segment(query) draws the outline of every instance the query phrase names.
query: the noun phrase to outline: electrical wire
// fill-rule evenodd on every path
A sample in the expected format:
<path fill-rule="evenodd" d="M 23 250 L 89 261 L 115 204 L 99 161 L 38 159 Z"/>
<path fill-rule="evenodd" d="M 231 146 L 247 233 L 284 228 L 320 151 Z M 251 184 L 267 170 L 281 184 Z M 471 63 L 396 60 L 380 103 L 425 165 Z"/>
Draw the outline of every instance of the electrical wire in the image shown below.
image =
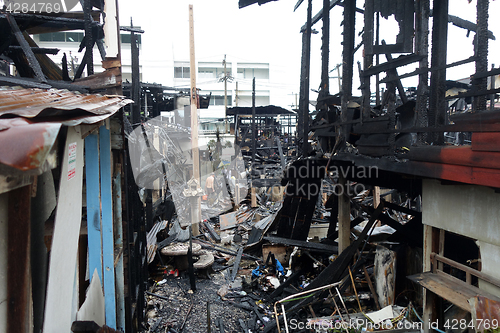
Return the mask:
<path fill-rule="evenodd" d="M 420 321 L 425 324 L 424 320 L 419 316 L 414 307 L 412 307 L 412 309 L 415 314 Z M 440 333 L 445 333 L 445 332 L 437 328 L 431 328 L 434 330 Z"/>

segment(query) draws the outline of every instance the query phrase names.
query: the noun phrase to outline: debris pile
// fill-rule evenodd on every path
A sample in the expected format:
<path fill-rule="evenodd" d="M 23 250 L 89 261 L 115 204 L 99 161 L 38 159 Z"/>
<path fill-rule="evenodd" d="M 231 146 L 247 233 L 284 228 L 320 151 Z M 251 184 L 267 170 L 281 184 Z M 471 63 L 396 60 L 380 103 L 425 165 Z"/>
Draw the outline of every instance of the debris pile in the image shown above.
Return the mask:
<path fill-rule="evenodd" d="M 255 190 L 256 207 L 252 207 L 252 194 L 238 206 L 222 214 L 204 219 L 199 225 L 199 235 L 190 236 L 189 228 L 182 229 L 174 214 L 170 221 L 158 222 L 151 232 L 156 232 L 156 255 L 150 264 L 151 289 L 148 293 L 148 320 L 145 326 L 149 332 L 208 332 L 212 331 L 247 332 L 267 332 L 302 331 L 327 332 L 346 331 L 353 332 L 387 330 L 415 327 L 418 332 L 418 315 L 421 311 L 421 291 L 405 277 L 421 271 L 421 236 L 414 230 L 421 230 L 421 216 L 418 198 L 393 189 L 379 189 L 372 186 L 359 186 L 354 182 L 346 182 L 350 190 L 339 196 L 334 189 L 339 182 L 338 176 L 328 177 L 318 182 L 322 189 L 319 195 L 300 198 L 288 191 L 291 183 L 286 181 L 282 200 L 274 201 L 269 188 Z M 347 200 L 350 207 L 350 243 L 340 252 L 338 200 Z M 166 226 L 164 232 L 157 232 L 162 226 Z M 300 179 L 307 184 L 309 179 Z"/>

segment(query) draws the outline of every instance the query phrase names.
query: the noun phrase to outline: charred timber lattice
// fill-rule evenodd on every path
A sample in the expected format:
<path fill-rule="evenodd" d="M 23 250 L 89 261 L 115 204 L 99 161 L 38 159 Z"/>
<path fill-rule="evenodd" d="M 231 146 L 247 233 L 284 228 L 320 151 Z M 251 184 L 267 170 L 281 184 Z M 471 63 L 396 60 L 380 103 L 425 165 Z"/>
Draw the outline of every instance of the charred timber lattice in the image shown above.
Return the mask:
<path fill-rule="evenodd" d="M 477 0 L 477 31 L 475 43 L 476 69 L 476 73 L 486 72 L 488 69 L 487 57 L 488 53 L 488 14 L 489 0 Z M 482 111 L 486 110 L 486 95 L 478 96 L 473 99 L 473 111 Z M 487 78 L 480 78 L 472 80 L 473 91 L 480 92 L 487 90 Z"/>

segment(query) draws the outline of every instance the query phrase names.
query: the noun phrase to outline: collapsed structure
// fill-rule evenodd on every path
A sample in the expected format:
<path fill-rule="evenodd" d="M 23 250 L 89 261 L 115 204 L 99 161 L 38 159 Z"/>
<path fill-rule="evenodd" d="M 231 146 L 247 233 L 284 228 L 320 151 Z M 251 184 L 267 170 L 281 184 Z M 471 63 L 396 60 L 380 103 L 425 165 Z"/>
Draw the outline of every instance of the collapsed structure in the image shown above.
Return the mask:
<path fill-rule="evenodd" d="M 122 95 L 121 68 L 117 1 L 81 1 L 83 12 L 64 12 L 60 4 L 34 4 L 28 11 L 18 8 L 19 3 L 7 1 L 0 12 L 0 77 L 1 167 L 0 186 L 1 238 L 0 261 L 4 272 L 0 276 L 0 332 L 42 332 L 133 331 L 142 320 L 146 274 L 146 238 L 143 232 L 145 219 L 137 188 L 130 174 L 124 131 L 124 106 L 133 102 Z M 47 55 L 60 53 L 57 48 L 39 48 L 31 36 L 43 33 L 67 32 L 67 38 L 74 30 L 86 32 L 79 48 L 85 53 L 82 60 L 71 72 L 66 54 L 59 54 L 62 66 L 51 60 Z M 103 71 L 94 73 L 94 45 L 98 49 Z"/>
<path fill-rule="evenodd" d="M 179 139 L 192 136 L 187 119 L 173 123 L 147 123 L 176 104 L 161 85 L 138 83 L 138 62 L 133 63 L 135 82 L 123 86 L 134 102 L 129 121 L 120 108 L 132 102 L 122 97 L 115 1 L 100 3 L 84 0 L 82 13 L 63 16 L 1 12 L 1 81 L 2 87 L 0 105 L 1 174 L 0 195 L 3 246 L 0 250 L 0 261 L 8 270 L 0 279 L 1 328 L 7 331 L 96 332 L 105 324 L 112 330 L 140 331 L 143 324 L 150 331 L 181 331 L 186 327 L 208 331 L 212 328 L 264 332 L 296 330 L 300 321 L 310 324 L 339 322 L 359 331 L 369 324 L 391 330 L 423 316 L 423 324 L 403 331 L 430 331 L 462 319 L 479 331 L 499 328 L 500 276 L 496 268 L 499 246 L 499 112 L 495 106 L 499 68 L 487 69 L 488 39 L 496 38 L 488 29 L 488 0 L 477 0 L 476 24 L 448 14 L 449 2 L 422 0 L 366 0 L 361 10 L 354 1 L 323 0 L 323 9 L 312 17 L 312 0 L 307 0 L 308 16 L 303 29 L 301 88 L 296 137 L 292 137 L 295 114 L 268 106 L 258 112 L 233 108 L 235 144 L 223 146 L 232 150 L 234 165 L 222 159 L 222 140 L 202 150 L 200 159 L 206 174 L 199 185 L 191 180 L 191 150 Z M 58 50 L 37 48 L 29 34 L 75 29 L 85 30 L 84 58 L 71 78 L 64 56 L 61 69 L 44 55 Z M 330 10 L 343 5 L 342 91 L 333 97 L 329 92 Z M 310 119 L 309 104 L 310 49 L 312 26 L 322 19 L 322 80 L 314 119 Z M 457 62 L 446 64 L 448 22 L 474 33 L 474 56 Z M 477 66 L 469 84 L 446 81 L 446 69 L 472 62 Z M 400 26 L 395 44 L 386 44 L 379 32 L 379 18 L 393 16 Z M 201 220 L 193 235 L 178 222 L 180 216 L 193 214 L 190 207 L 201 196 Z M 198 280 L 212 294 L 187 294 L 183 289 L 195 290 L 194 269 L 220 284 L 220 289 Z M 362 96 L 353 97 L 354 54 L 363 50 L 363 64 L 358 65 Z M 202 184 L 212 171 L 221 194 L 209 196 Z M 103 59 L 104 73 L 93 74 L 93 47 L 96 43 Z M 133 157 L 124 139 L 134 144 L 143 138 L 145 150 Z M 363 18 L 362 44 L 355 46 L 356 19 Z M 416 89 L 404 89 L 401 78 L 419 77 Z M 176 277 L 187 269 L 191 285 L 183 288 Z M 240 0 L 240 8 L 270 1 Z M 417 70 L 401 75 L 401 67 L 417 63 Z M 130 164 L 150 159 L 136 173 Z M 228 305 L 235 309 L 234 318 L 224 318 Z M 361 328 L 352 323 L 368 316 Z M 432 18 L 431 46 L 429 51 L 429 25 Z M 207 98 L 200 98 L 199 107 L 207 106 Z M 378 316 L 370 310 L 387 310 Z M 18 76 L 8 73 L 14 65 Z"/>
<path fill-rule="evenodd" d="M 500 281 L 495 262 L 499 249 L 497 240 L 498 230 L 497 191 L 500 179 L 498 165 L 498 111 L 495 107 L 496 95 L 500 90 L 493 84 L 500 70 L 495 68 L 488 70 L 488 39 L 496 39 L 488 29 L 488 0 L 477 0 L 477 24 L 448 14 L 449 1 L 433 1 L 431 10 L 429 1 L 365 1 L 363 9 L 356 8 L 356 1 L 323 1 L 323 9 L 313 17 L 309 0 L 307 21 L 303 28 L 303 47 L 298 136 L 301 140 L 301 154 L 311 171 L 314 163 L 324 163 L 326 176 L 336 170 L 344 195 L 338 196 L 338 219 L 332 214 L 333 223 L 338 223 L 339 257 L 307 289 L 339 281 L 347 272 L 337 261 L 345 254 L 355 250 L 360 245 L 350 240 L 352 201 L 345 194 L 353 182 L 373 186 L 373 206 L 365 208 L 371 217 L 398 230 L 405 229 L 380 210 L 385 205 L 376 199 L 378 187 L 397 190 L 418 201 L 407 207 L 386 204 L 388 208 L 409 213 L 421 220 L 422 273 L 408 277 L 424 288 L 423 309 L 426 332 L 443 316 L 442 300 L 471 313 L 473 319 L 493 320 L 498 307 Z M 329 42 L 329 11 L 340 3 L 343 7 L 342 86 L 339 96 L 329 96 L 328 76 Z M 317 103 L 319 113 L 315 124 L 309 125 L 308 92 L 309 88 L 310 38 L 313 24 L 323 20 L 322 51 L 322 81 Z M 446 63 L 448 22 L 474 33 L 474 56 L 451 64 Z M 458 93 L 449 93 L 449 88 L 464 86 L 446 81 L 446 69 L 471 62 L 475 63 L 476 73 L 469 73 L 472 82 Z M 387 45 L 379 33 L 379 18 L 392 16 L 397 20 L 400 29 L 395 44 Z M 353 97 L 352 81 L 355 74 L 354 53 L 363 49 L 363 65 L 358 63 L 362 97 Z M 402 87 L 401 78 L 418 76 L 418 85 L 412 94 Z M 356 35 L 355 20 L 363 17 L 362 46 L 353 44 Z M 454 237 L 458 236 L 465 242 L 476 243 L 467 251 L 457 253 Z M 400 75 L 398 69 L 411 63 L 419 63 L 415 71 Z M 309 138 L 312 131 L 320 144 L 312 150 Z M 297 181 L 318 184 L 317 175 Z M 310 214 L 305 213 L 302 223 L 311 224 Z M 405 238 L 419 242 L 418 234 L 410 234 Z M 257 2 L 240 0 L 240 8 Z M 429 51 L 429 27 L 432 16 L 431 46 Z M 375 174 L 367 171 L 367 167 L 375 167 L 379 171 Z M 379 93 L 382 82 L 386 87 L 382 97 Z M 376 83 L 376 96 L 373 102 L 372 88 Z M 306 157 L 319 152 L 322 158 Z M 480 265 L 471 267 L 479 259 Z M 490 306 L 483 306 L 486 298 Z M 460 108 L 457 104 L 471 106 Z"/>
<path fill-rule="evenodd" d="M 236 139 L 244 146 L 248 135 L 253 137 L 247 169 L 251 178 L 250 209 L 246 206 L 202 223 L 204 234 L 192 241 L 215 253 L 215 266 L 234 256 L 223 268 L 227 283 L 218 293 L 221 298 L 250 313 L 248 319 L 228 323 L 217 317 L 214 324 L 221 332 L 227 324 L 233 329 L 288 332 L 294 322 L 340 322 L 357 331 L 374 325 L 380 328 L 416 332 L 448 329 L 452 322 L 466 322 L 477 331 L 498 327 L 498 306 L 500 299 L 500 278 L 495 268 L 498 228 L 497 191 L 500 179 L 497 165 L 498 113 L 495 103 L 499 90 L 494 84 L 500 69 L 487 70 L 488 39 L 496 38 L 488 29 L 488 0 L 477 0 L 477 24 L 448 14 L 448 1 L 428 1 L 365 1 L 363 9 L 357 8 L 355 1 L 324 1 L 322 10 L 313 17 L 309 0 L 307 22 L 302 28 L 303 40 L 301 89 L 296 136 L 292 143 L 299 153 L 287 160 L 277 193 L 284 195 L 272 209 L 261 209 L 269 205 L 271 189 L 277 189 L 275 174 L 258 170 L 272 170 L 270 159 L 259 154 L 255 138 L 264 133 L 248 121 L 244 133 L 235 131 Z M 338 5 L 343 6 L 342 83 L 340 94 L 331 96 L 329 92 L 329 12 Z M 321 86 L 316 103 L 317 113 L 311 122 L 309 107 L 310 50 L 312 26 L 323 20 Z M 474 33 L 474 56 L 446 64 L 448 22 Z M 474 62 L 477 72 L 470 73 L 471 84 L 446 80 L 446 69 Z M 379 32 L 379 20 L 393 15 L 399 26 L 395 44 L 387 44 Z M 364 63 L 357 63 L 362 95 L 353 97 L 354 54 L 362 50 Z M 356 17 L 363 16 L 362 43 L 355 46 Z M 183 328 L 189 316 L 188 311 L 181 326 L 157 319 L 152 323 L 155 330 L 162 323 L 169 328 Z M 407 77 L 418 77 L 418 87 L 406 90 L 400 81 Z M 269 1 L 240 0 L 240 8 L 257 3 L 261 5 Z M 403 67 L 417 62 L 418 69 L 401 75 Z M 151 298 L 160 298 L 171 289 L 158 288 Z M 177 238 L 175 231 L 158 246 L 163 247 Z M 228 231 L 233 248 L 222 247 L 215 242 L 227 243 Z M 169 268 L 171 248 L 162 252 Z M 214 323 L 207 304 L 207 324 L 210 328 Z M 257 260 L 257 264 L 244 263 L 244 256 Z M 371 319 L 360 326 L 352 323 L 367 317 Z M 268 151 L 275 144 L 271 140 L 260 152 Z M 240 273 L 243 286 L 232 284 Z M 318 238 L 316 228 L 326 229 Z M 381 313 L 368 312 L 383 308 Z"/>

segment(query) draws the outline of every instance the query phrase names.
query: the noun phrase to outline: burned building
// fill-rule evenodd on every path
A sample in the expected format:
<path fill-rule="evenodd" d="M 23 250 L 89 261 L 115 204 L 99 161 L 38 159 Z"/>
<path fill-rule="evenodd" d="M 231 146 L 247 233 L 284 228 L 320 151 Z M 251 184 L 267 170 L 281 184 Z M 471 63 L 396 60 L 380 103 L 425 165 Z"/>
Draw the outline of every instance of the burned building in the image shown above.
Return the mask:
<path fill-rule="evenodd" d="M 135 331 L 143 317 L 145 283 L 147 279 L 144 259 L 146 255 L 144 210 L 135 183 L 131 181 L 124 127 L 126 122 L 122 108 L 133 102 L 122 95 L 121 69 L 117 1 L 86 1 L 80 1 L 84 12 L 77 12 L 58 4 L 34 4 L 28 10 L 20 8 L 20 2 L 4 1 L 0 13 L 0 113 L 2 150 L 0 163 L 1 241 L 0 259 L 3 269 L 0 279 L 0 331 L 5 332 Z M 32 35 L 60 33 L 65 36 L 83 35 L 80 45 L 83 56 L 73 72 L 66 54 L 59 54 L 61 67 L 46 55 L 58 55 L 58 48 L 38 47 Z M 99 57 L 104 71 L 97 73 L 94 69 L 94 57 Z"/>

